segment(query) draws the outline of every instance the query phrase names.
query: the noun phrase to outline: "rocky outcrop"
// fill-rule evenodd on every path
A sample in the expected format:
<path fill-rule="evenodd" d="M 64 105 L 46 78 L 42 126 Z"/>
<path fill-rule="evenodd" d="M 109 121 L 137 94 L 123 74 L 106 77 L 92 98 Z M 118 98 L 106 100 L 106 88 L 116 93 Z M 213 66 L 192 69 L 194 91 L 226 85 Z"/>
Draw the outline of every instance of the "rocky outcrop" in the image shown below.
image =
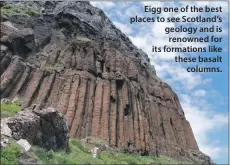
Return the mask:
<path fill-rule="evenodd" d="M 28 142 L 34 145 L 40 146 L 45 148 L 50 149 L 56 150 L 60 148 L 66 148 L 68 145 L 69 139 L 68 128 L 67 123 L 63 115 L 56 110 L 52 108 L 48 108 L 39 111 L 25 110 L 18 112 L 18 114 L 13 117 L 9 118 L 6 122 L 8 126 L 12 133 L 11 133 L 13 138 L 19 140 L 19 144 L 27 146 L 24 141 Z M 29 147 L 24 147 L 27 148 Z"/>
<path fill-rule="evenodd" d="M 24 17 L 8 17 L 8 21 L 1 24 L 4 30 L 1 36 L 1 71 L 1 86 L 0 93 L 2 98 L 13 99 L 19 97 L 23 107 L 25 108 L 33 105 L 37 113 L 41 109 L 52 107 L 59 110 L 66 116 L 71 137 L 83 139 L 88 136 L 94 136 L 104 139 L 109 145 L 145 155 L 165 155 L 180 159 L 188 159 L 192 162 L 198 163 L 188 156 L 193 150 L 201 154 L 189 123 L 185 117 L 177 96 L 168 85 L 159 79 L 150 63 L 147 54 L 132 44 L 128 37 L 115 27 L 102 11 L 92 6 L 87 2 L 33 2 L 32 7 L 40 8 L 43 14 L 36 16 L 32 16 L 28 19 Z M 42 118 L 41 114 L 35 116 L 30 113 L 26 114 L 22 111 L 28 120 L 33 116 L 33 122 Z M 21 45 L 11 46 L 17 36 L 22 40 Z M 26 7 L 26 3 L 18 2 L 22 6 Z M 211 158 L 208 157 L 208 164 Z M 11 5 L 17 3 L 13 1 Z M 22 29 L 23 33 L 17 29 Z"/>

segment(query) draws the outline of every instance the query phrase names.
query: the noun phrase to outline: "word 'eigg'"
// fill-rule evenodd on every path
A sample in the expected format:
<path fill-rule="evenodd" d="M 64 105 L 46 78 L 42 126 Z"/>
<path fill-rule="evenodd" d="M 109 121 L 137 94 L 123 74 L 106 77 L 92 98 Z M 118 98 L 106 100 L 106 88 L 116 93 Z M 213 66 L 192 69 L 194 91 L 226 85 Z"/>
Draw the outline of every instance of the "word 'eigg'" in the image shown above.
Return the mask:
<path fill-rule="evenodd" d="M 163 7 L 165 8 L 159 7 L 145 6 L 144 11 L 147 12 L 151 12 L 153 14 L 161 14 L 161 12 L 177 12 L 180 10 L 176 7 Z"/>

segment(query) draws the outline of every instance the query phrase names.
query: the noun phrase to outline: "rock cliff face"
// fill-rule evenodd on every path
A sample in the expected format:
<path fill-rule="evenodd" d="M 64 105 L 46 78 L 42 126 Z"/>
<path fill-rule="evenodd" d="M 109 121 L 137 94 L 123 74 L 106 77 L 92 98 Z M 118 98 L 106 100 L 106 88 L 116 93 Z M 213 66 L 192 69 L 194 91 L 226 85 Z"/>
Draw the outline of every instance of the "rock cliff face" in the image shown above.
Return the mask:
<path fill-rule="evenodd" d="M 94 136 L 104 139 L 112 146 L 124 149 L 144 155 L 165 155 L 194 162 L 198 162 L 210 164 L 211 161 L 209 157 L 200 152 L 189 123 L 185 117 L 177 96 L 168 85 L 163 82 L 157 77 L 154 69 L 150 64 L 147 54 L 137 48 L 121 31 L 117 29 L 102 11 L 92 6 L 87 2 L 18 2 L 16 6 L 38 10 L 40 14 L 26 15 L 21 14 L 2 16 L 1 29 L 1 54 L 0 58 L 1 66 L 1 85 L 0 92 L 1 98 L 19 98 L 24 108 L 32 106 L 37 110 L 49 107 L 57 108 L 66 115 L 71 136 L 82 139 L 88 136 Z M 15 6 L 15 2 L 10 2 L 2 7 L 6 13 L 12 8 L 5 6 Z"/>

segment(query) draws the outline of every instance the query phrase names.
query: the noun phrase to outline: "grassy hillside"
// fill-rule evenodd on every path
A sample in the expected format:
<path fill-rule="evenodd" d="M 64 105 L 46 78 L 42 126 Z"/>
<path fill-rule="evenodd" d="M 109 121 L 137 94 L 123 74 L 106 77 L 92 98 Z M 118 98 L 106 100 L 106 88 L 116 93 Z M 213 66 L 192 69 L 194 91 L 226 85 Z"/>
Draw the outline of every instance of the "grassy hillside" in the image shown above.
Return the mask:
<path fill-rule="evenodd" d="M 36 159 L 37 159 L 39 164 L 150 164 L 154 162 L 156 163 L 167 164 L 175 164 L 182 163 L 177 161 L 170 158 L 166 157 L 163 156 L 158 158 L 151 156 L 140 156 L 138 155 L 119 152 L 111 151 L 106 151 L 106 150 L 101 152 L 99 157 L 97 158 L 93 158 L 89 152 L 89 148 L 88 148 L 75 139 L 71 139 L 70 144 L 69 152 L 63 151 L 59 151 L 55 152 L 46 150 L 38 147 L 33 146 L 32 148 L 27 154 Z M 17 143 L 16 145 L 16 141 L 11 140 L 11 144 L 7 147 L 2 150 L 1 155 L 1 164 L 18 164 L 19 154 L 23 151 L 19 149 Z"/>

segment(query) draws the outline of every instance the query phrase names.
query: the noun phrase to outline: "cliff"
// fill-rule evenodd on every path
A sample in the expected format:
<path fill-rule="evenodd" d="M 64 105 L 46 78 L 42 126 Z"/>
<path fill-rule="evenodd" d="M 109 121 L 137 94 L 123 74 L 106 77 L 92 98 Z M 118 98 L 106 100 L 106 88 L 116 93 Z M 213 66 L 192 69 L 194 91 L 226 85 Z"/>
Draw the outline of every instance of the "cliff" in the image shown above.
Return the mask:
<path fill-rule="evenodd" d="M 144 155 L 166 155 L 174 158 L 188 160 L 193 163 L 202 163 L 211 164 L 211 158 L 200 152 L 191 127 L 184 114 L 177 96 L 169 86 L 158 78 L 153 67 L 146 53 L 139 49 L 119 30 L 113 24 L 101 10 L 91 6 L 89 2 L 9 2 L 1 5 L 2 18 L 1 27 L 1 54 L 0 58 L 1 68 L 1 85 L 0 92 L 1 98 L 19 99 L 23 108 L 29 107 L 38 110 L 49 107 L 56 108 L 65 114 L 70 132 L 70 136 L 82 139 L 88 136 L 94 136 L 106 140 L 112 146 Z M 14 14 L 16 10 L 22 13 Z"/>

